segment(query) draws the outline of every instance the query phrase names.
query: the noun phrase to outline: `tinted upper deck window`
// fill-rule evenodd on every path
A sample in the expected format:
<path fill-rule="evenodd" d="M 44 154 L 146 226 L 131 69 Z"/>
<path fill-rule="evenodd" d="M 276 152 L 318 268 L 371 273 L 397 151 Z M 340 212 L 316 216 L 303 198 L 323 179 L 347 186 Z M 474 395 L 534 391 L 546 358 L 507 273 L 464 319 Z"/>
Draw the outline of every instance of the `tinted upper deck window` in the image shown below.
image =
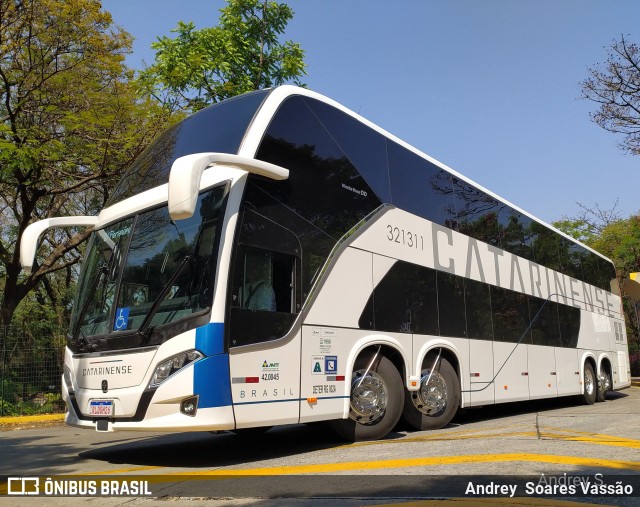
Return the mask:
<path fill-rule="evenodd" d="M 562 272 L 562 266 L 560 261 L 559 248 L 559 235 L 538 222 L 532 222 L 532 229 L 535 234 L 535 239 L 533 243 L 534 258 L 536 263 L 558 272 Z"/>
<path fill-rule="evenodd" d="M 325 103 L 316 100 L 305 98 L 306 103 L 328 131 L 352 164 L 363 177 L 382 202 L 390 203 L 391 199 L 388 172 L 386 141 L 384 136 L 351 116 Z"/>
<path fill-rule="evenodd" d="M 597 257 L 597 262 L 599 267 L 599 271 L 602 282 L 601 288 L 608 291 L 612 291 L 612 283 L 616 278 L 616 272 L 614 267 L 612 263 L 602 258 Z"/>
<path fill-rule="evenodd" d="M 256 158 L 290 169 L 289 179 L 279 182 L 256 180 L 256 184 L 279 202 L 337 240 L 362 219 L 381 204 L 375 193 L 355 167 L 343 149 L 336 141 L 330 126 L 323 123 L 307 104 L 307 98 L 294 96 L 285 101 L 276 113 L 259 147 Z"/>
<path fill-rule="evenodd" d="M 499 217 L 505 209 L 505 205 L 468 182 L 454 177 L 453 182 L 458 227 L 460 232 L 496 247 L 501 247 L 500 236 Z"/>
<path fill-rule="evenodd" d="M 451 177 L 447 172 L 441 169 L 434 164 L 392 141 L 388 141 L 387 145 L 389 161 L 389 174 L 393 204 L 400 208 L 436 223 L 448 227 L 453 227 L 455 219 L 455 210 Z"/>
<path fill-rule="evenodd" d="M 269 92 L 262 90 L 229 99 L 204 109 L 182 121 L 168 130 L 150 145 L 136 160 L 125 173 L 116 187 L 107 204 L 109 206 L 141 192 L 168 182 L 169 172 L 175 159 L 188 154 L 207 152 L 237 153 L 248 126 L 265 98 Z"/>
<path fill-rule="evenodd" d="M 532 244 L 532 237 L 531 226 L 532 220 L 528 217 L 510 207 L 501 211 L 499 216 L 501 245 L 503 249 L 528 260 L 534 260 Z"/>
<path fill-rule="evenodd" d="M 587 250 L 564 237 L 560 237 L 558 241 L 561 264 L 563 273 L 569 276 L 580 280 L 584 279 L 583 275 L 582 260 L 582 253 Z"/>

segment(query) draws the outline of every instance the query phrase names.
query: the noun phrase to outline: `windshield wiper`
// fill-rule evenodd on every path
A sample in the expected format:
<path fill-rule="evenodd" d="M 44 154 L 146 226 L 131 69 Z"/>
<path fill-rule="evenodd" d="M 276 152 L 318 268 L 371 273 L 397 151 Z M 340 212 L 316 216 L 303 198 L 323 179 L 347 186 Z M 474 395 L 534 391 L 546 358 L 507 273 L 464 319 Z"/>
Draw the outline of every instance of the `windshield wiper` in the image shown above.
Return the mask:
<path fill-rule="evenodd" d="M 99 269 L 97 275 L 88 292 L 87 291 L 88 296 L 81 309 L 77 319 L 76 325 L 72 333 L 73 341 L 77 344 L 83 343 L 88 346 L 88 341 L 82 329 L 82 325 L 85 313 L 86 313 L 92 300 L 91 297 L 95 292 L 103 276 L 108 276 L 110 269 L 105 263 Z M 82 339 L 78 341 L 78 335 L 82 334 Z"/>
<path fill-rule="evenodd" d="M 153 302 L 151 307 L 142 322 L 137 332 L 137 335 L 141 336 L 141 346 L 146 345 L 152 335 L 154 327 L 150 325 L 152 320 L 169 291 L 172 288 L 173 284 L 181 273 L 186 265 L 190 263 L 192 259 L 192 255 L 185 255 L 185 256 Z"/>
<path fill-rule="evenodd" d="M 121 236 L 112 248 L 112 254 L 107 262 L 103 262 L 102 266 L 98 270 L 97 275 L 89 290 L 87 292 L 87 297 L 79 313 L 76 325 L 72 333 L 73 341 L 79 345 L 82 341 L 86 345 L 88 345 L 88 341 L 82 329 L 82 322 L 85 314 L 92 300 L 92 296 L 95 292 L 103 276 L 105 285 L 109 282 L 108 278 L 112 273 L 117 257 L 116 252 L 119 252 L 119 246 L 122 238 Z M 78 334 L 82 334 L 82 339 L 78 341 Z"/>

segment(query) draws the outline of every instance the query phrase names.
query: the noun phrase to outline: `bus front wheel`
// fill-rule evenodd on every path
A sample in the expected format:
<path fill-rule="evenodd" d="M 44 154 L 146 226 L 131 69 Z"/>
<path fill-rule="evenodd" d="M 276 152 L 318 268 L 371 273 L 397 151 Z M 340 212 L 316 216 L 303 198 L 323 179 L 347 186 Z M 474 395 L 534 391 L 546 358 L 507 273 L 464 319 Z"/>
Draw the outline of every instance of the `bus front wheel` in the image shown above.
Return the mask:
<path fill-rule="evenodd" d="M 348 419 L 330 421 L 331 428 L 341 437 L 349 441 L 377 440 L 384 437 L 392 430 L 399 420 L 402 411 L 403 395 L 403 383 L 398 371 L 391 361 L 385 356 L 373 352 L 363 354 L 356 360 L 351 380 L 351 388 L 350 409 Z"/>
<path fill-rule="evenodd" d="M 428 430 L 439 429 L 445 426 L 452 420 L 456 413 L 460 402 L 460 387 L 458 377 L 454 368 L 446 358 L 440 358 L 434 370 L 426 369 L 422 370 L 420 390 L 411 392 L 406 390 L 403 416 L 404 423 L 417 430 Z"/>

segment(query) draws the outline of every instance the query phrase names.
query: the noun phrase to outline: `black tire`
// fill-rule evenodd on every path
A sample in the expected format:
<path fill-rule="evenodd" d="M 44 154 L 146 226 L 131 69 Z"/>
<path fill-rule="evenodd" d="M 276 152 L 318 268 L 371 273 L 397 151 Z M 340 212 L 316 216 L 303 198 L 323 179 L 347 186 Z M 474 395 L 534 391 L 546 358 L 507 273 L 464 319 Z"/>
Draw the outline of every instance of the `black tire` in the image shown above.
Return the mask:
<path fill-rule="evenodd" d="M 597 395 L 597 380 L 592 365 L 589 363 L 585 363 L 584 368 L 583 385 L 583 389 L 582 400 L 584 404 L 591 405 L 595 403 Z"/>
<path fill-rule="evenodd" d="M 432 377 L 429 382 L 431 385 L 435 381 L 446 387 L 446 401 L 444 406 L 440 407 L 429 414 L 425 414 L 418 409 L 414 402 L 420 399 L 417 392 L 406 391 L 404 406 L 402 417 L 404 422 L 412 428 L 418 430 L 430 430 L 439 429 L 449 424 L 457 412 L 459 407 L 461 394 L 460 389 L 460 383 L 455 370 L 446 358 L 441 358 L 435 368 L 435 373 L 439 376 L 436 378 Z M 434 358 L 427 358 L 427 365 L 432 368 Z M 429 375 L 428 370 L 423 370 L 423 375 Z"/>
<path fill-rule="evenodd" d="M 598 379 L 596 401 L 599 402 L 604 402 L 606 398 L 606 394 L 611 388 L 611 376 L 605 366 L 601 364 L 601 374 Z"/>
<path fill-rule="evenodd" d="M 348 441 L 355 441 L 376 440 L 384 437 L 395 427 L 401 415 L 403 402 L 403 383 L 399 372 L 389 359 L 379 353 L 376 358 L 374 353 L 363 353 L 355 362 L 352 378 L 352 387 L 349 418 L 329 422 L 330 428 L 342 438 Z M 356 383 L 362 380 L 364 372 L 368 373 L 364 380 L 375 382 L 380 388 L 380 394 L 384 394 L 384 408 L 374 413 L 371 419 L 362 415 L 362 410 L 358 410 L 360 398 L 354 398 L 354 392 L 357 397 Z M 368 372 L 366 371 L 375 356 L 375 359 Z"/>

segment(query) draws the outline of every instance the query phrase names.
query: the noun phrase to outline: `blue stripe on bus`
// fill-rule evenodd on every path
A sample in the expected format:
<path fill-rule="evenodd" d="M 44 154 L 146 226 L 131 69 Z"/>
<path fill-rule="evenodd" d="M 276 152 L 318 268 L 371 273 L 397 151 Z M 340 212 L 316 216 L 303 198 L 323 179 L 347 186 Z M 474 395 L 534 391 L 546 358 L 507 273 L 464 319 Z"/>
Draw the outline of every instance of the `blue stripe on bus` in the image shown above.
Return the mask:
<path fill-rule="evenodd" d="M 194 394 L 199 395 L 198 408 L 206 408 L 228 406 L 232 404 L 230 380 L 229 358 L 228 354 L 220 354 L 205 358 L 195 363 L 194 368 Z"/>
<path fill-rule="evenodd" d="M 224 325 L 220 323 L 210 323 L 196 329 L 195 348 L 207 356 L 194 364 L 194 394 L 199 395 L 198 408 L 208 408 L 232 405 L 230 378 L 229 355 L 224 353 Z"/>
<path fill-rule="evenodd" d="M 203 353 L 207 356 L 210 356 L 224 353 L 224 323 L 210 323 L 196 329 L 196 335 L 195 348 Z"/>

